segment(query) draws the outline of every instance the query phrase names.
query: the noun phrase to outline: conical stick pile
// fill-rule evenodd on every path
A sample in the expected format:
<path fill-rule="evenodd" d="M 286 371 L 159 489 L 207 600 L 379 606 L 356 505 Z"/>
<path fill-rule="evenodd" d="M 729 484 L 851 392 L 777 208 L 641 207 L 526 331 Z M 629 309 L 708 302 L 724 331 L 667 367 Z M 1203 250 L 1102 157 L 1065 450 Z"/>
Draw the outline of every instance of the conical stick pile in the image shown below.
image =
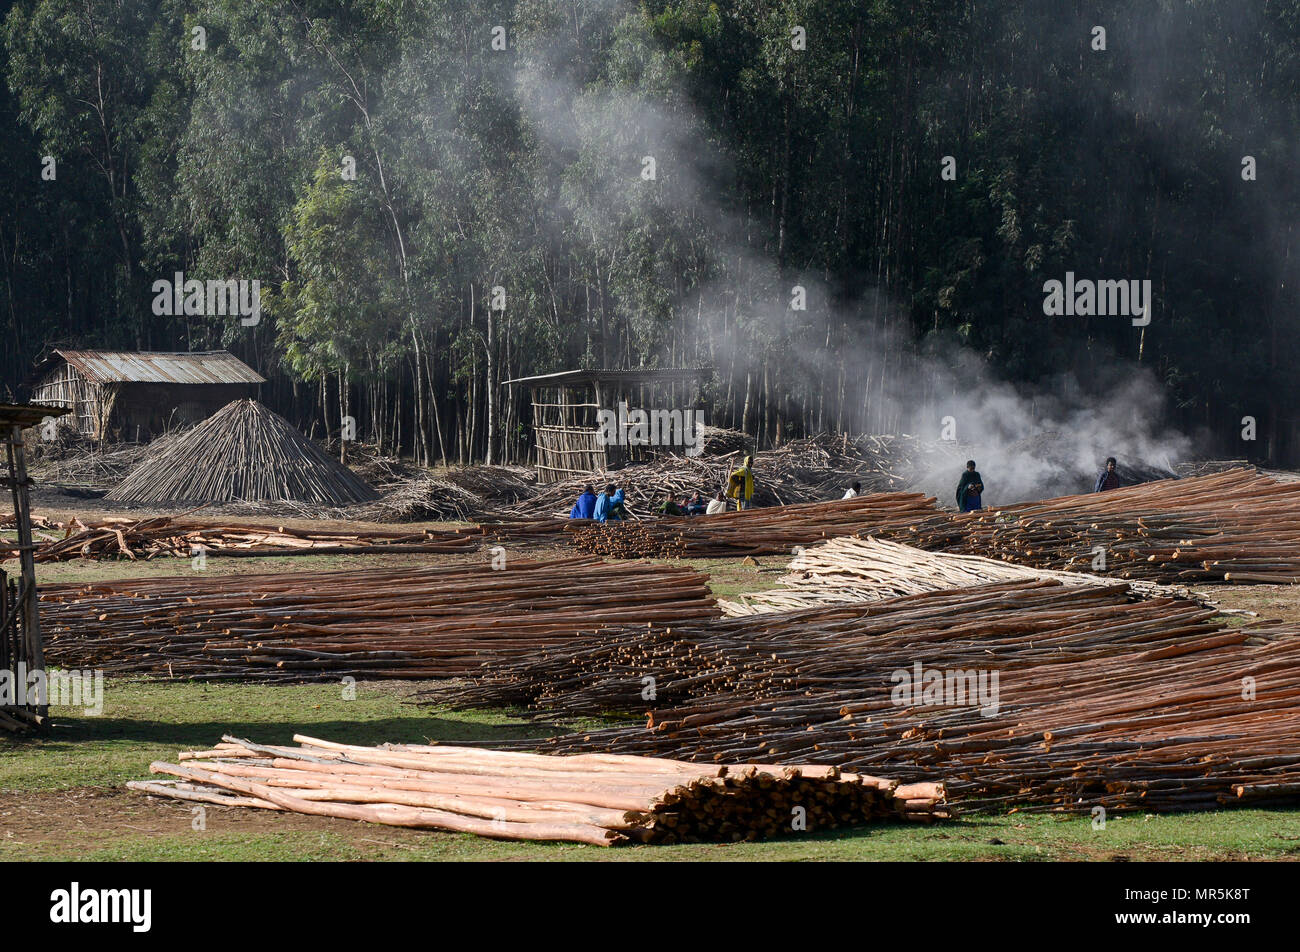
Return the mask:
<path fill-rule="evenodd" d="M 329 456 L 282 417 L 252 399 L 232 401 L 204 422 L 152 449 L 117 487 L 106 495 L 110 499 L 149 502 L 181 503 L 280 500 L 340 505 L 374 500 L 378 494 L 347 468 Z"/>
<path fill-rule="evenodd" d="M 175 799 L 354 819 L 390 825 L 464 832 L 505 840 L 561 840 L 598 845 L 754 840 L 895 819 L 932 820 L 945 816 L 943 785 L 930 782 L 901 786 L 895 781 L 825 768 L 753 764 L 734 767 L 705 766 L 655 758 L 590 755 L 559 757 L 461 747 L 414 745 L 352 746 L 296 735 L 297 747 L 260 745 L 228 735 L 212 750 L 182 753 L 179 764 L 154 762 L 150 771 L 176 780 L 130 782 L 128 788 Z"/>
<path fill-rule="evenodd" d="M 544 563 L 513 560 L 497 571 L 486 563 L 465 567 L 377 569 L 237 576 L 237 588 L 230 577 L 156 578 L 42 587 L 40 607 L 48 662 L 70 668 L 99 668 L 113 674 L 141 673 L 167 678 L 303 681 L 355 678 L 442 678 L 465 673 L 530 648 L 556 644 L 611 625 L 671 623 L 719 615 L 705 576 L 688 568 L 641 563 L 607 564 L 586 557 Z"/>

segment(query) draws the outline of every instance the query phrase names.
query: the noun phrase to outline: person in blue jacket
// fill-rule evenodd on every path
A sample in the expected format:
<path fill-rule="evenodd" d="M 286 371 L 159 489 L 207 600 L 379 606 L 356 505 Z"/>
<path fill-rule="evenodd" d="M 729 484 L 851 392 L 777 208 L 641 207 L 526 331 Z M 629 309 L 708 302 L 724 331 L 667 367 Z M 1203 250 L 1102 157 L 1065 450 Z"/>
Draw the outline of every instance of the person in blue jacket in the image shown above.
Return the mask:
<path fill-rule="evenodd" d="M 598 497 L 595 505 L 593 518 L 598 522 L 604 523 L 611 520 L 618 521 L 625 518 L 624 491 L 616 488 L 614 484 L 609 484 L 606 488 L 604 493 Z"/>
<path fill-rule="evenodd" d="M 597 502 L 597 497 L 591 484 L 586 484 L 583 492 L 577 499 L 570 513 L 569 518 L 574 519 L 592 519 Z"/>

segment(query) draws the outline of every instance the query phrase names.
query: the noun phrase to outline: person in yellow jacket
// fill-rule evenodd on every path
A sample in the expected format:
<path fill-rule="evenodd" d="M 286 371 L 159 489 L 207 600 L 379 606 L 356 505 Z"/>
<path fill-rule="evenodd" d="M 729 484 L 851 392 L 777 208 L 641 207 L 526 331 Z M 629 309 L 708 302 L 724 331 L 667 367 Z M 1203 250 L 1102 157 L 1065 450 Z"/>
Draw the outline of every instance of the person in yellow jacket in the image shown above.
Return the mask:
<path fill-rule="evenodd" d="M 753 456 L 746 456 L 742 465 L 731 472 L 728 479 L 727 498 L 736 500 L 737 511 L 751 508 L 754 488 L 754 479 L 752 471 Z"/>

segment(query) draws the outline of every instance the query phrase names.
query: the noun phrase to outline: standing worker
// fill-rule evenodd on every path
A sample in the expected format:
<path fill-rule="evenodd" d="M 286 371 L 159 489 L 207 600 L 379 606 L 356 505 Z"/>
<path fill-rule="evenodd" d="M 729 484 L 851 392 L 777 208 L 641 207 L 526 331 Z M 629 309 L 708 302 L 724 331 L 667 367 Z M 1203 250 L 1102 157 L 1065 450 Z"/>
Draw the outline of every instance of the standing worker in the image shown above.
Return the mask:
<path fill-rule="evenodd" d="M 736 500 L 738 511 L 751 508 L 754 486 L 754 479 L 752 471 L 753 457 L 748 455 L 741 466 L 731 472 L 728 479 L 727 497 Z"/>
<path fill-rule="evenodd" d="M 983 484 L 982 477 L 976 469 L 976 462 L 969 459 L 966 464 L 966 471 L 962 473 L 956 493 L 957 504 L 960 512 L 968 512 L 982 509 L 982 500 Z"/>
<path fill-rule="evenodd" d="M 1100 492 L 1120 488 L 1121 484 L 1116 468 L 1118 464 L 1114 456 L 1106 458 L 1105 469 L 1098 475 L 1094 492 Z"/>

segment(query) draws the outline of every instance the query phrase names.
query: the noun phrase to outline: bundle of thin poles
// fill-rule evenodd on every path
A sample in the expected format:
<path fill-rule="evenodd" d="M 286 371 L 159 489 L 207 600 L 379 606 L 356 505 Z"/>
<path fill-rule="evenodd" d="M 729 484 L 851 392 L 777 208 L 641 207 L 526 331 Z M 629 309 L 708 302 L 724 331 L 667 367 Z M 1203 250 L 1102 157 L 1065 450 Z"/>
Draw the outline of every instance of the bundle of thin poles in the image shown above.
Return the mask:
<path fill-rule="evenodd" d="M 816 543 L 828 538 L 858 534 L 885 534 L 937 515 L 934 498 L 917 493 L 898 493 L 871 494 L 837 501 L 728 512 L 712 516 L 672 517 L 636 523 L 611 523 L 578 527 L 571 536 L 573 543 L 581 552 L 626 558 L 647 557 L 674 558 L 731 557 L 789 553 L 794 547 Z"/>
<path fill-rule="evenodd" d="M 1070 496 L 920 521 L 889 533 L 891 539 L 925 549 L 966 553 L 1051 569 L 1100 572 L 1115 577 L 1177 583 L 1220 581 L 1247 583 L 1294 583 L 1300 581 L 1300 483 L 1284 483 L 1246 469 L 1176 480 L 1159 481 L 1097 493 Z"/>
<path fill-rule="evenodd" d="M 598 845 L 759 840 L 799 831 L 813 832 L 889 819 L 928 821 L 945 817 L 943 784 L 930 782 L 902 785 L 894 781 L 827 768 L 754 764 L 735 767 L 705 766 L 664 759 L 593 754 L 565 757 L 436 745 L 355 746 L 295 735 L 298 747 L 260 745 L 229 736 L 211 750 L 180 753 L 179 764 L 153 762 L 150 772 L 178 779 L 127 783 L 130 789 L 175 799 L 343 818 L 399 826 L 465 832 L 506 840 L 560 840 Z"/>
<path fill-rule="evenodd" d="M 483 674 L 471 685 L 449 685 L 427 697 L 442 705 L 527 704 L 550 716 L 648 710 L 648 723 L 552 737 L 539 746 L 556 753 L 600 752 L 671 757 L 709 763 L 814 763 L 917 780 L 943 773 L 950 798 L 972 809 L 1082 810 L 1203 809 L 1240 802 L 1285 803 L 1300 798 L 1300 639 L 1293 628 L 1275 623 L 1239 630 L 1216 623 L 1213 611 L 1175 598 L 1132 599 L 1123 587 L 1071 587 L 1044 581 L 997 584 L 796 612 L 760 615 L 642 632 L 612 630 L 566 647 L 565 653 L 541 651 Z"/>
<path fill-rule="evenodd" d="M 610 625 L 674 623 L 719 615 L 705 576 L 688 568 L 643 563 L 605 564 L 588 557 L 550 562 L 511 561 L 498 570 L 483 565 L 247 575 L 219 577 L 172 577 L 44 586 L 40 593 L 47 662 L 69 668 L 100 668 L 112 674 L 142 673 L 170 678 L 282 681 L 336 680 L 344 675 L 359 678 L 434 678 L 455 676 L 534 648 L 556 644 Z"/>
<path fill-rule="evenodd" d="M 930 552 L 875 538 L 841 537 L 804 550 L 789 563 L 788 574 L 778 579 L 779 588 L 764 592 L 741 594 L 734 600 L 718 600 L 726 615 L 737 616 L 812 608 L 837 603 L 880 600 L 918 593 L 988 584 L 1001 581 L 1027 581 L 1052 578 L 1066 585 L 1113 585 L 1115 580 L 1089 573 L 1056 571 L 1029 567 L 976 556 Z M 1177 587 L 1142 581 L 1129 582 L 1132 592 L 1146 597 L 1163 596 L 1185 597 L 1207 604 L 1208 596 Z"/>
<path fill-rule="evenodd" d="M 217 556 L 273 556 L 328 553 L 337 554 L 471 552 L 483 542 L 481 529 L 461 529 L 394 531 L 355 528 L 350 530 L 301 529 L 282 525 L 254 524 L 225 524 L 191 521 L 162 516 L 143 519 L 112 517 L 84 522 L 74 517 L 59 527 L 46 523 L 36 535 L 41 542 L 33 554 L 36 562 L 52 562 L 76 559 L 113 559 L 148 560 L 158 557 L 191 557 L 199 553 Z M 0 560 L 17 554 L 17 544 L 0 539 Z"/>

